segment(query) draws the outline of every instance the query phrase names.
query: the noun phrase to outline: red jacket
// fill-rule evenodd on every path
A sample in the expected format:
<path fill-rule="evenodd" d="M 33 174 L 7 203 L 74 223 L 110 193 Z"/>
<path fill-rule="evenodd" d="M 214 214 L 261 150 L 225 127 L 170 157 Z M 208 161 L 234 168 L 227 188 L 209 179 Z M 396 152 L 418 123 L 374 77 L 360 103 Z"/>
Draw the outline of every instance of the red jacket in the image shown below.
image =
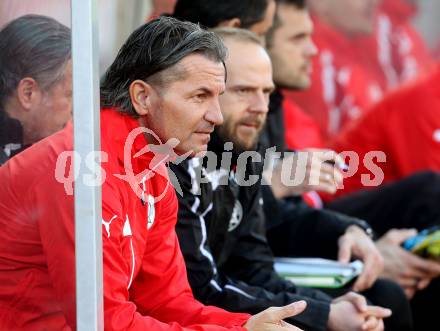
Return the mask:
<path fill-rule="evenodd" d="M 313 119 L 291 100 L 285 98 L 282 105 L 283 106 L 283 110 L 285 126 L 285 138 L 288 149 L 299 150 L 312 147 L 319 148 L 323 148 L 324 146 L 319 127 Z"/>
<path fill-rule="evenodd" d="M 321 131 L 325 142 L 336 135 L 347 124 L 361 116 L 367 108 L 381 96 L 382 92 L 373 75 L 362 67 L 357 55 L 354 51 L 353 42 L 342 34 L 329 26 L 321 22 L 315 16 L 314 21 L 315 25 L 314 40 L 319 50 L 319 54 L 313 59 L 312 85 L 309 89 L 297 92 L 285 91 L 286 98 L 292 100 L 315 120 Z"/>
<path fill-rule="evenodd" d="M 386 162 L 378 164 L 384 172 L 386 182 L 396 180 L 423 170 L 429 170 L 440 171 L 440 67 L 435 74 L 406 87 L 392 94 L 370 110 L 367 114 L 341 134 L 331 146 L 338 151 L 354 151 L 358 153 L 361 161 L 361 167 L 355 176 L 345 179 L 344 183 L 345 189 L 342 193 L 346 193 L 363 188 L 360 175 L 373 173 L 364 166 L 362 161 L 366 153 L 370 151 L 384 151 L 387 157 Z"/>
<path fill-rule="evenodd" d="M 411 21 L 417 12 L 416 6 L 411 4 L 405 0 L 384 0 L 381 4 L 378 16 L 376 22 L 375 32 L 374 36 L 365 38 L 360 38 L 356 46 L 361 60 L 367 69 L 375 74 L 377 80 L 385 91 L 389 91 L 398 87 L 403 83 L 416 78 L 420 75 L 432 71 L 434 67 L 433 58 L 428 49 L 422 37 L 413 26 Z"/>
<path fill-rule="evenodd" d="M 410 19 L 416 12 L 415 8 L 405 3 L 401 0 L 384 0 L 377 15 L 375 31 L 373 35 L 353 38 L 349 38 L 314 17 L 315 28 L 314 40 L 320 52 L 313 60 L 312 86 L 308 90 L 296 92 L 286 91 L 286 97 L 295 102 L 308 114 L 313 118 L 321 130 L 323 139 L 326 143 L 337 136 L 341 130 L 364 113 L 369 108 L 382 99 L 385 93 L 398 87 L 403 83 L 422 75 L 433 71 L 434 65 L 433 58 L 420 35 L 411 24 Z"/>
<path fill-rule="evenodd" d="M 233 314 L 217 308 L 205 306 L 194 299 L 187 280 L 186 270 L 174 229 L 177 215 L 177 202 L 174 190 L 168 187 L 169 179 L 157 174 L 145 183 L 145 205 L 126 182 L 114 174 L 124 174 L 124 144 L 129 132 L 138 127 L 137 121 L 112 110 L 106 110 L 101 112 L 102 148 L 108 155 L 108 161 L 101 164 L 107 176 L 102 188 L 102 224 L 104 283 L 104 321 L 106 330 L 176 331 L 181 330 L 245 330 L 241 327 L 250 316 L 246 314 Z M 29 148 L 0 168 L 0 306 L 0 330 L 76 330 L 75 311 L 75 286 L 73 198 L 56 179 L 55 172 L 57 158 L 61 152 L 72 150 L 72 128 L 70 124 L 66 129 Z M 134 154 L 142 149 L 147 143 L 141 134 L 136 140 L 129 156 L 135 174 L 147 169 L 152 158 L 151 152 L 135 158 Z M 158 196 L 165 191 L 164 198 L 153 204 L 151 199 Z M 57 177 L 65 175 L 62 168 Z"/>

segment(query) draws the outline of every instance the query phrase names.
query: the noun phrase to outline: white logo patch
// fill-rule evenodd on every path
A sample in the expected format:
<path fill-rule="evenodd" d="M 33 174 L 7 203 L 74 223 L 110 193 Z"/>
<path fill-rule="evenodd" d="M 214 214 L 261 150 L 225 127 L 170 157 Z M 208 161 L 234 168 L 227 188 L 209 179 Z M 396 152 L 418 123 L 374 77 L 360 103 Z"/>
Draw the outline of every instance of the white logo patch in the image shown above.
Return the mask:
<path fill-rule="evenodd" d="M 154 204 L 155 200 L 153 196 L 149 195 L 148 194 L 147 200 L 148 204 L 148 208 L 147 225 L 147 229 L 150 229 L 153 224 L 154 224 L 155 218 L 155 208 Z"/>
<path fill-rule="evenodd" d="M 132 236 L 132 232 L 131 227 L 129 221 L 128 214 L 126 217 L 126 220 L 124 224 L 123 231 L 123 235 L 124 237 L 128 236 Z"/>
<path fill-rule="evenodd" d="M 243 215 L 243 209 L 241 203 L 237 200 L 235 203 L 235 204 L 231 217 L 228 228 L 228 231 L 231 232 L 237 228 L 241 222 Z"/>
<path fill-rule="evenodd" d="M 104 227 L 107 233 L 107 237 L 110 238 L 110 226 L 113 220 L 117 218 L 117 215 L 115 215 L 107 222 L 103 220 L 105 219 L 102 219 L 102 225 L 104 225 Z"/>

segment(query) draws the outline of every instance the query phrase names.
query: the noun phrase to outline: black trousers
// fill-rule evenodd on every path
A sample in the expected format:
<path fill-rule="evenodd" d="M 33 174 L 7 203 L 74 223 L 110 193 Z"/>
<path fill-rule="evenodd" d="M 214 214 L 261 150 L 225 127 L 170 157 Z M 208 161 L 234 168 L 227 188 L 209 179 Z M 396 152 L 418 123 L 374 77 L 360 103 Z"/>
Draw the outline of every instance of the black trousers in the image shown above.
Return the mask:
<path fill-rule="evenodd" d="M 432 282 L 428 288 L 422 291 L 417 292 L 413 299 L 411 301 L 411 305 L 413 317 L 414 325 L 416 326 L 415 331 L 436 331 L 440 330 L 439 313 L 440 283 L 440 279 L 437 279 Z"/>

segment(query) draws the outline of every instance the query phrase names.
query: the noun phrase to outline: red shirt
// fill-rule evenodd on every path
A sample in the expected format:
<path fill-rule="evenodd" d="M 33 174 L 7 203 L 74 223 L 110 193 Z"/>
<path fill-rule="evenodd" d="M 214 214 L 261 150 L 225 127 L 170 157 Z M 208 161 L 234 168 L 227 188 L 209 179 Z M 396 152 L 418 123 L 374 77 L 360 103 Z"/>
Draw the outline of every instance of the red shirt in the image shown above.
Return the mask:
<path fill-rule="evenodd" d="M 377 102 L 381 100 L 385 93 L 398 87 L 403 83 L 422 75 L 433 71 L 434 65 L 433 58 L 420 35 L 413 27 L 410 20 L 416 12 L 415 7 L 408 4 L 401 0 L 385 0 L 381 6 L 376 21 L 375 33 L 370 36 L 359 36 L 355 38 L 350 38 L 322 22 L 314 16 L 315 29 L 314 40 L 319 50 L 319 54 L 314 58 L 313 63 L 312 85 L 310 89 L 298 92 L 286 91 L 286 97 L 295 102 L 313 119 L 320 128 L 324 142 L 334 139 L 347 125 L 358 118 Z"/>
<path fill-rule="evenodd" d="M 138 127 L 137 121 L 114 110 L 101 111 L 101 136 L 102 148 L 108 155 L 108 161 L 102 164 L 106 177 L 102 190 L 102 224 L 104 287 L 104 321 L 106 330 L 211 330 L 240 330 L 250 315 L 230 313 L 218 308 L 205 306 L 194 299 L 187 280 L 186 270 L 174 229 L 177 216 L 177 202 L 175 193 L 169 183 L 164 166 L 150 179 L 145 182 L 145 205 L 126 182 L 114 174 L 125 174 L 124 163 L 124 144 L 129 133 Z M 73 196 L 66 193 L 64 186 L 56 180 L 55 172 L 57 159 L 61 152 L 72 150 L 72 126 L 36 144 L 14 158 L 0 168 L 0 308 L 0 330 L 76 330 L 75 311 L 75 277 Z M 148 167 L 153 156 L 150 152 L 135 158 L 134 154 L 147 145 L 142 133 L 136 139 L 128 156 L 132 163 L 135 175 Z M 164 191 L 163 199 L 153 202 Z"/>
<path fill-rule="evenodd" d="M 434 68 L 433 58 L 428 49 L 422 37 L 413 26 L 411 21 L 417 12 L 417 7 L 405 0 L 384 0 L 381 4 L 378 16 L 376 22 L 375 32 L 374 36 L 359 39 L 357 45 L 359 55 L 365 55 L 361 59 L 369 71 L 374 72 L 377 80 L 385 91 L 389 91 L 399 86 L 403 83 L 416 78 L 420 75 L 432 71 Z"/>
<path fill-rule="evenodd" d="M 407 0 L 382 0 L 379 6 L 379 10 L 390 17 L 396 24 L 407 24 L 417 13 L 417 6 L 411 3 Z"/>
<path fill-rule="evenodd" d="M 285 126 L 285 138 L 288 149 L 299 150 L 312 147 L 319 148 L 324 147 L 319 127 L 314 120 L 297 105 L 292 100 L 284 99 L 283 104 L 283 110 Z"/>
<path fill-rule="evenodd" d="M 345 190 L 341 193 L 345 193 L 363 188 L 361 181 L 361 174 L 371 174 L 371 171 L 364 166 L 362 161 L 366 153 L 377 150 L 385 152 L 387 158 L 385 163 L 379 163 L 385 175 L 385 182 L 396 180 L 423 170 L 429 170 L 440 171 L 440 67 L 436 73 L 424 79 L 414 83 L 392 94 L 370 110 L 367 114 L 342 133 L 331 146 L 338 151 L 354 151 L 358 153 L 361 161 L 361 167 L 355 176 L 348 178 L 344 181 Z"/>
<path fill-rule="evenodd" d="M 321 131 L 325 142 L 336 135 L 347 124 L 361 116 L 371 104 L 381 97 L 382 92 L 374 77 L 361 66 L 351 40 L 329 26 L 321 22 L 315 16 L 314 21 L 315 25 L 314 40 L 319 50 L 319 54 L 313 59 L 312 85 L 309 89 L 297 92 L 285 91 L 286 98 L 292 100 L 315 120 Z"/>

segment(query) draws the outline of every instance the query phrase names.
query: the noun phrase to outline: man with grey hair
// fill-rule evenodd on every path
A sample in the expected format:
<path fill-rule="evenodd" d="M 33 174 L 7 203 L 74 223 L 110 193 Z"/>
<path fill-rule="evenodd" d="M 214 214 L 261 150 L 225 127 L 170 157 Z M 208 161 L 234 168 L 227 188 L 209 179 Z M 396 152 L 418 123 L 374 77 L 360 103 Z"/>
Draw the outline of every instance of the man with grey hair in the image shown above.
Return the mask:
<path fill-rule="evenodd" d="M 305 302 L 298 302 L 285 307 L 272 308 L 254 316 L 230 313 L 218 308 L 205 306 L 195 300 L 188 284 L 185 267 L 174 228 L 177 214 L 177 199 L 169 181 L 164 162 L 169 155 L 153 151 L 166 150 L 167 143 L 172 142 L 177 154 L 192 154 L 205 150 L 212 129 L 223 121 L 218 104 L 218 97 L 224 90 L 226 49 L 218 37 L 193 24 L 169 18 L 160 18 L 144 25 L 134 31 L 123 46 L 102 80 L 101 142 L 103 151 L 102 227 L 104 287 L 104 326 L 106 330 L 204 331 L 270 331 L 299 330 L 281 320 L 304 311 Z M 0 330 L 75 330 L 75 270 L 73 198 L 64 182 L 59 181 L 73 161 L 65 158 L 72 150 L 72 125 L 68 124 L 64 130 L 36 144 L 11 160 L 0 170 L 0 278 Z"/>
<path fill-rule="evenodd" d="M 62 129 L 71 116 L 72 74 L 70 29 L 51 18 L 37 15 L 28 15 L 19 18 L 6 25 L 0 32 L 0 128 L 0 165 L 4 163 L 7 159 L 21 151 L 28 146 Z"/>

